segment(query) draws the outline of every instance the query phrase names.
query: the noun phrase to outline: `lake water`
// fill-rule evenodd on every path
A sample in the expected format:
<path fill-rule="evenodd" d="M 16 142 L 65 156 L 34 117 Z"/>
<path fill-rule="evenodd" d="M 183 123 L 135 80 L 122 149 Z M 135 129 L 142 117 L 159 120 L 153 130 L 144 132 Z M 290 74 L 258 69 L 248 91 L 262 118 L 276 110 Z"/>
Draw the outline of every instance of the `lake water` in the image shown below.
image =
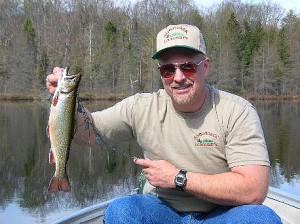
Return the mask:
<path fill-rule="evenodd" d="M 49 141 L 45 133 L 49 112 L 49 103 L 42 103 L 24 102 L 14 103 L 1 101 L 0 107 L 0 224 L 31 223 L 48 223 L 87 206 L 119 196 L 126 194 L 134 190 L 138 184 L 138 177 L 141 170 L 129 159 L 108 151 L 104 148 L 84 148 L 73 145 L 68 165 L 68 174 L 70 178 L 72 189 L 71 193 L 60 192 L 52 194 L 48 194 L 48 184 L 54 172 L 54 165 L 48 163 Z M 300 146 L 299 142 L 300 132 L 300 103 L 282 102 L 271 103 L 261 102 L 252 102 L 256 107 L 261 118 L 268 146 L 272 168 L 271 170 L 270 185 L 296 195 L 300 196 Z M 118 147 L 122 151 L 131 155 L 141 156 L 141 150 L 133 143 L 127 143 Z M 83 102 L 92 111 L 105 108 L 113 104 L 108 102 Z"/>

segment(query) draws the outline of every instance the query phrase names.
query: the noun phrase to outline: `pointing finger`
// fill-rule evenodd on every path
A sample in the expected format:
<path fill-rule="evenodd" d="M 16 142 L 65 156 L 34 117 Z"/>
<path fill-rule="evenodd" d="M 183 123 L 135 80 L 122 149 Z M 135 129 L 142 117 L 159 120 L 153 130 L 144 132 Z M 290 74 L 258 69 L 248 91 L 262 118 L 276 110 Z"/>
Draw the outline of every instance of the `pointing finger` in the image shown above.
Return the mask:
<path fill-rule="evenodd" d="M 135 162 L 136 164 L 141 166 L 144 167 L 150 167 L 152 165 L 153 161 L 146 159 L 141 159 L 135 158 L 134 160 L 134 164 Z"/>

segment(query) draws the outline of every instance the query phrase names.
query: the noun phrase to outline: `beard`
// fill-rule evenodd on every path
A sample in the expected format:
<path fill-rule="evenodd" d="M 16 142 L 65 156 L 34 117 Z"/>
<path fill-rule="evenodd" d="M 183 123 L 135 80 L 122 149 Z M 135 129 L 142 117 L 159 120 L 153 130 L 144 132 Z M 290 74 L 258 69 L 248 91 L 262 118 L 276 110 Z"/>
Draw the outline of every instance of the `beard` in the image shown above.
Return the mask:
<path fill-rule="evenodd" d="M 203 104 L 205 98 L 206 92 L 204 80 L 199 77 L 200 78 L 196 77 L 192 80 L 190 79 L 186 79 L 179 83 L 174 81 L 170 82 L 165 81 L 163 82 L 165 90 L 170 97 L 172 101 L 174 108 L 182 112 L 194 112 L 200 109 Z"/>
<path fill-rule="evenodd" d="M 174 102 L 179 105 L 186 105 L 192 102 L 194 98 L 194 95 L 191 91 L 190 93 L 182 95 L 176 94 L 172 94 L 172 96 L 171 97 Z"/>
<path fill-rule="evenodd" d="M 188 93 L 182 94 L 178 94 L 173 91 L 172 90 L 170 97 L 171 95 L 172 100 L 177 104 L 183 106 L 181 105 L 186 105 L 192 102 L 195 98 L 195 91 L 193 87 L 192 85 L 192 87 Z M 183 88 L 191 86 L 189 85 L 191 84 L 186 84 L 182 86 L 170 86 L 173 88 Z"/>

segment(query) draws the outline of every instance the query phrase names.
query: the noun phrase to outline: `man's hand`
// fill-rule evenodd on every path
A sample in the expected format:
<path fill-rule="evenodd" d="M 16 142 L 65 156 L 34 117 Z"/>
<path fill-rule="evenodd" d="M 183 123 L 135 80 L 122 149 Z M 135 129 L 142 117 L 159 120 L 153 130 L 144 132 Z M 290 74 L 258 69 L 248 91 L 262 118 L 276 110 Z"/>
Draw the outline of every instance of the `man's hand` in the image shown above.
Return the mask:
<path fill-rule="evenodd" d="M 53 73 L 47 76 L 46 81 L 46 86 L 47 88 L 50 92 L 52 94 L 54 93 L 57 86 L 57 83 L 60 75 L 61 77 L 63 70 L 63 69 L 59 67 L 55 67 L 53 70 Z"/>
<path fill-rule="evenodd" d="M 145 176 L 146 178 L 152 186 L 163 188 L 175 188 L 174 180 L 175 176 L 179 171 L 180 170 L 168 162 L 164 160 L 156 160 L 154 161 L 145 159 L 141 159 L 135 158 L 134 161 L 136 164 L 142 166 L 142 170 L 145 172 Z"/>
<path fill-rule="evenodd" d="M 185 188 L 185 191 L 194 195 L 199 198 L 207 200 L 217 204 L 229 205 L 252 204 L 261 204 L 265 198 L 268 189 L 269 167 L 257 165 L 246 165 L 232 168 L 230 173 L 228 172 L 210 175 L 206 174 L 191 172 L 187 172 L 187 184 Z M 155 161 L 135 158 L 134 161 L 136 164 L 141 166 L 146 175 L 145 176 L 151 185 L 162 188 L 175 188 L 174 180 L 175 176 L 180 170 L 165 160 L 157 160 Z"/>

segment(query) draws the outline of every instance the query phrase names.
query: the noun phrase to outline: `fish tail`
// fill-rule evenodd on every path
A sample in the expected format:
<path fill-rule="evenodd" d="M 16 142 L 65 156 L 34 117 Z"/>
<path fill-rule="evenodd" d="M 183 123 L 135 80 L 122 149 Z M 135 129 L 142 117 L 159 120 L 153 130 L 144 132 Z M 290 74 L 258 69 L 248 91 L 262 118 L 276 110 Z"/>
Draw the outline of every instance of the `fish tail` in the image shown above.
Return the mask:
<path fill-rule="evenodd" d="M 68 192 L 71 191 L 71 188 L 69 180 L 67 176 L 62 178 L 61 178 L 54 176 L 53 176 L 50 182 L 49 188 L 48 189 L 50 193 L 52 193 L 56 191 L 64 191 Z"/>

